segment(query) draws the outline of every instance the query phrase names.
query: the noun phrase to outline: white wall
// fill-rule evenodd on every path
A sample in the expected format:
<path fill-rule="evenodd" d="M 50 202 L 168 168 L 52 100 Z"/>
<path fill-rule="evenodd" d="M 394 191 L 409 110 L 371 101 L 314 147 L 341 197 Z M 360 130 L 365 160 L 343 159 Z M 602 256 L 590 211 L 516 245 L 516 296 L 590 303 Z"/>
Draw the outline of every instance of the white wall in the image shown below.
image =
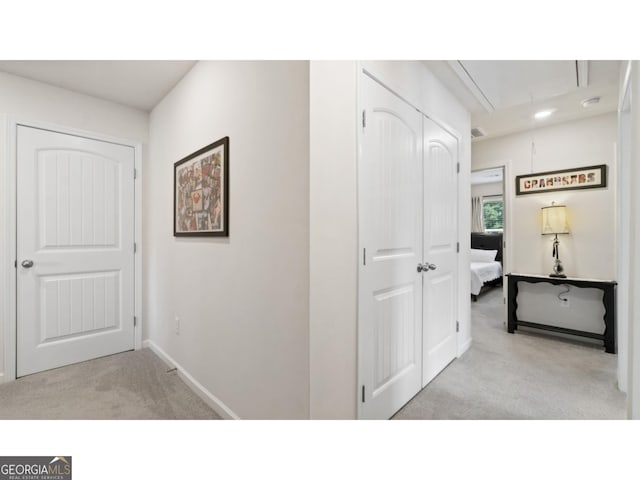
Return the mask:
<path fill-rule="evenodd" d="M 469 270 L 468 265 L 470 206 L 470 122 L 468 113 L 421 62 L 395 61 L 369 61 L 360 63 L 350 62 L 311 62 L 311 99 L 312 103 L 311 168 L 313 175 L 311 186 L 311 250 L 312 254 L 311 285 L 311 414 L 313 418 L 355 418 L 357 405 L 356 361 L 357 292 L 356 283 L 358 267 L 357 238 L 356 182 L 357 147 L 356 143 L 357 113 L 355 90 L 360 68 L 365 68 L 390 88 L 431 117 L 446 125 L 462 139 L 460 147 L 461 162 L 459 231 L 461 239 L 459 309 L 459 355 L 470 346 Z M 327 149 L 327 138 L 337 140 Z M 340 231 L 331 231 L 336 226 Z"/>
<path fill-rule="evenodd" d="M 515 273 L 548 274 L 552 269 L 552 237 L 540 235 L 541 207 L 550 205 L 553 200 L 558 204 L 566 204 L 569 211 L 571 235 L 560 235 L 560 256 L 568 276 L 601 279 L 616 279 L 616 237 L 615 233 L 616 181 L 616 166 L 615 147 L 617 136 L 617 120 L 615 112 L 577 121 L 546 127 L 537 127 L 534 132 L 525 132 L 477 142 L 472 145 L 472 166 L 474 170 L 503 165 L 507 166 L 506 188 L 507 194 L 507 256 L 511 271 Z M 544 323 L 548 318 L 561 317 L 562 326 L 595 331 L 601 329 L 602 319 L 600 313 L 589 307 L 589 300 L 570 292 L 571 316 L 555 296 L 563 288 L 549 285 L 539 289 L 525 287 L 520 305 L 519 319 Z M 608 167 L 608 187 L 603 189 L 572 191 L 515 196 L 515 176 L 535 172 L 550 171 L 605 163 Z M 531 151 L 532 134 L 535 142 L 535 153 L 532 166 Z M 594 298 L 601 298 L 602 292 L 593 291 Z"/>
<path fill-rule="evenodd" d="M 630 204 L 631 222 L 629 243 L 630 247 L 629 264 L 629 290 L 637 294 L 632 294 L 629 303 L 629 357 L 628 408 L 629 418 L 640 419 L 640 297 L 637 293 L 640 289 L 640 191 L 632 185 L 630 193 Z M 631 81 L 631 132 L 633 132 L 631 139 L 630 174 L 632 182 L 640 177 L 640 130 L 640 69 L 640 62 L 632 60 Z"/>
<path fill-rule="evenodd" d="M 624 392 L 628 392 L 629 358 L 629 342 L 623 339 L 629 339 L 629 318 L 631 293 L 630 286 L 630 234 L 632 227 L 630 201 L 633 182 L 631 176 L 631 151 L 633 136 L 631 111 L 630 72 L 631 62 L 621 62 L 618 117 L 618 159 L 617 211 L 616 226 L 618 234 L 617 255 L 617 268 L 618 282 L 616 295 L 617 307 L 617 331 L 621 340 L 618 344 L 618 387 Z"/>
<path fill-rule="evenodd" d="M 9 221 L 7 180 L 10 173 L 7 169 L 7 120 L 46 122 L 56 126 L 67 127 L 142 142 L 143 158 L 146 154 L 146 144 L 148 136 L 148 113 L 63 89 L 0 72 L 0 183 L 2 194 L 0 194 L 0 293 L 0 372 L 4 372 L 4 332 L 10 322 L 14 321 L 5 298 L 8 292 L 9 281 L 14 272 L 13 259 L 4 258 L 9 236 L 13 232 L 8 232 Z"/>
<path fill-rule="evenodd" d="M 479 196 L 481 197 L 488 196 L 503 195 L 503 182 L 492 182 L 490 183 L 486 183 L 474 185 L 471 185 L 471 197 Z"/>
<path fill-rule="evenodd" d="M 310 408 L 311 418 L 351 419 L 356 417 L 355 391 L 357 375 L 355 346 L 357 342 L 357 212 L 356 129 L 355 125 L 357 97 L 356 86 L 357 62 L 345 61 L 339 62 L 315 61 L 310 64 L 310 220 L 311 224 L 310 237 Z"/>
<path fill-rule="evenodd" d="M 179 364 L 238 417 L 252 419 L 309 418 L 309 66 L 308 62 L 199 62 L 150 114 L 150 158 L 145 166 L 144 201 L 146 208 L 144 231 L 146 258 L 144 273 L 145 289 L 144 315 L 150 320 L 149 339 Z M 172 227 L 173 163 L 223 136 L 230 136 L 230 238 L 174 238 Z M 175 315 L 181 318 L 180 335 L 174 334 Z"/>

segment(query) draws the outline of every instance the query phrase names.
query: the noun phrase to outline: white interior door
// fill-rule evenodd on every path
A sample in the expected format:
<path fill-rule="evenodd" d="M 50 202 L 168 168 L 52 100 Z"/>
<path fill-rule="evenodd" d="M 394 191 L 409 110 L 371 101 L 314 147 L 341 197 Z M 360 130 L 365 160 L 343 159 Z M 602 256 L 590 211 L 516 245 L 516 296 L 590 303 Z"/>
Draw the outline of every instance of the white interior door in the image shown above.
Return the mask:
<path fill-rule="evenodd" d="M 417 267 L 422 258 L 422 114 L 367 76 L 363 74 L 361 87 L 362 103 L 364 108 L 359 166 L 359 241 L 361 256 L 359 275 L 359 377 L 361 384 L 359 411 L 359 418 L 389 418 L 421 389 L 422 345 L 422 279 Z"/>
<path fill-rule="evenodd" d="M 134 348 L 134 148 L 126 146 L 20 125 L 17 129 L 17 377 Z"/>
<path fill-rule="evenodd" d="M 424 270 L 423 297 L 424 320 L 423 325 L 423 387 L 427 384 L 456 357 L 457 349 L 456 321 L 457 315 L 457 222 L 458 184 L 457 166 L 458 160 L 458 144 L 457 139 L 426 116 L 424 122 L 424 264 L 431 267 Z"/>

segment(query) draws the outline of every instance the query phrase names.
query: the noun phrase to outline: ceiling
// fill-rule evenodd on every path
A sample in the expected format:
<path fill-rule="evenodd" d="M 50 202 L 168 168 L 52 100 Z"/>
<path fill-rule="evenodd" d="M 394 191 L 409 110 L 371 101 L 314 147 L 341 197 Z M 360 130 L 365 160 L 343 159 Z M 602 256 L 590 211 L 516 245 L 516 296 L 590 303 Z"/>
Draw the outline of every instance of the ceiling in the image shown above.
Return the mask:
<path fill-rule="evenodd" d="M 532 60 L 497 61 L 489 60 L 463 60 L 459 61 L 431 61 L 425 62 L 434 73 L 460 100 L 471 113 L 472 129 L 479 128 L 486 135 L 473 140 L 475 141 L 601 114 L 617 110 L 620 66 L 620 61 Z M 533 114 L 544 109 L 556 109 L 552 115 L 544 119 L 534 119 Z M 600 96 L 599 102 L 586 108 L 582 106 L 582 100 Z"/>
<path fill-rule="evenodd" d="M 577 61 L 573 60 L 527 61 L 462 60 L 458 61 L 425 61 L 434 73 L 460 100 L 471 113 L 472 128 L 480 128 L 486 134 L 475 141 L 613 111 L 617 110 L 618 96 L 619 61 Z M 184 76 L 194 65 L 196 61 L 74 61 L 0 61 L 0 71 L 43 82 L 149 112 Z M 534 120 L 533 113 L 546 108 L 555 108 L 557 112 L 543 120 Z M 586 109 L 581 104 L 583 99 L 599 96 L 600 102 Z"/>
<path fill-rule="evenodd" d="M 9 73 L 100 98 L 145 111 L 151 110 L 184 76 L 194 65 L 196 61 L 129 61 L 0 61 L 0 70 Z"/>

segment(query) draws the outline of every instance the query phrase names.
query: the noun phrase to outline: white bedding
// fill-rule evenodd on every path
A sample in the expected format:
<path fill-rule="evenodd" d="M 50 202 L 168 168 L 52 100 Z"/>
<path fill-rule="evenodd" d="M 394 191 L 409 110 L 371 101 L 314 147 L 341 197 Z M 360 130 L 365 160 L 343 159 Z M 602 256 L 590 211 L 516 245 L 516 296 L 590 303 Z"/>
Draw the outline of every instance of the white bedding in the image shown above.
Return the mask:
<path fill-rule="evenodd" d="M 502 274 L 502 268 L 500 262 L 494 261 L 492 262 L 471 262 L 471 294 L 478 295 L 484 283 L 499 278 Z"/>

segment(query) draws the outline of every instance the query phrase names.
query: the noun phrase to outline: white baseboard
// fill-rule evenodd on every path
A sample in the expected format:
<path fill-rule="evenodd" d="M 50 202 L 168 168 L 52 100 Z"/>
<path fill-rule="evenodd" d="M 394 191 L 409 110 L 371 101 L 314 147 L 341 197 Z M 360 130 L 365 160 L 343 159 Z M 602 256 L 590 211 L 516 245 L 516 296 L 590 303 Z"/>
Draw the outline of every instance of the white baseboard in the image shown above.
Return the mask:
<path fill-rule="evenodd" d="M 470 337 L 463 345 L 462 344 L 458 350 L 458 354 L 457 356 L 458 358 L 462 356 L 470 347 L 472 343 L 472 339 Z"/>
<path fill-rule="evenodd" d="M 172 368 L 176 368 L 179 376 L 205 403 L 224 419 L 240 420 L 241 418 L 203 386 L 171 357 L 163 350 L 151 340 L 143 340 L 143 348 L 148 348 L 161 358 L 166 363 Z"/>

